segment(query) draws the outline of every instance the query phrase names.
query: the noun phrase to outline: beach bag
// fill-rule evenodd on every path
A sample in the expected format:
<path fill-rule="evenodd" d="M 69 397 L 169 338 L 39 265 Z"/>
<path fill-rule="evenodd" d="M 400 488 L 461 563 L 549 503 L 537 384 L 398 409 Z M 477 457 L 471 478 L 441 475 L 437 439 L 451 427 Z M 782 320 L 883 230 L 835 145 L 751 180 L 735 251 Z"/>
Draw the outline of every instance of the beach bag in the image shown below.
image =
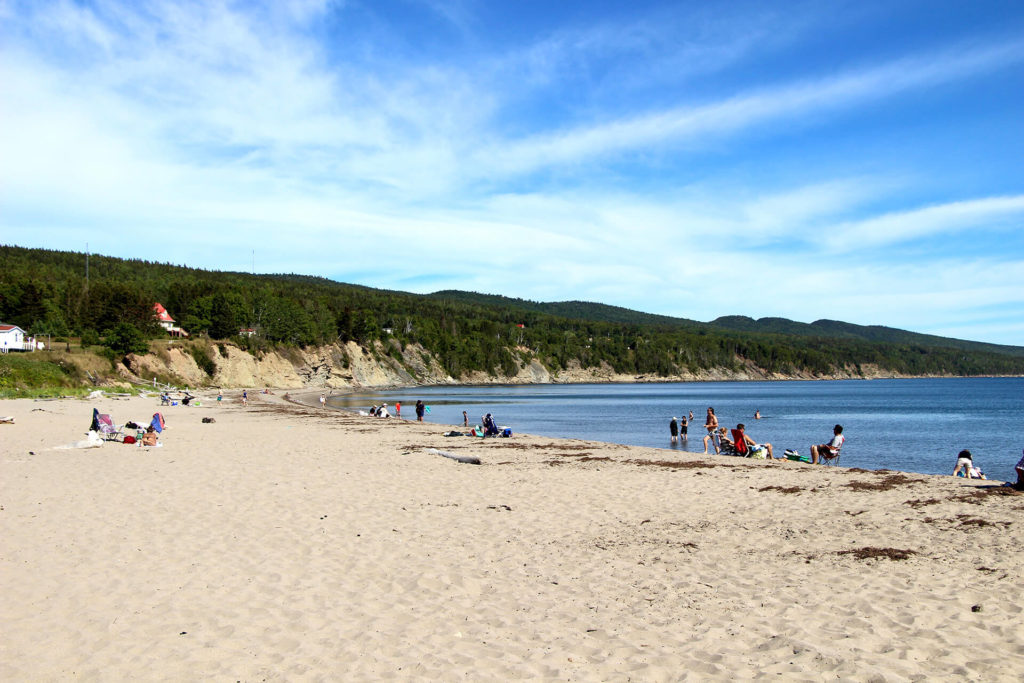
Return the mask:
<path fill-rule="evenodd" d="M 512 432 L 511 429 L 507 427 L 503 429 L 501 433 L 501 437 L 507 438 L 512 436 Z"/>
<path fill-rule="evenodd" d="M 749 458 L 758 459 L 765 459 L 767 455 L 767 449 L 763 447 L 759 447 L 751 450 L 748 456 Z"/>
<path fill-rule="evenodd" d="M 796 450 L 792 449 L 786 449 L 784 452 L 786 459 L 790 461 L 804 462 L 809 463 L 810 461 L 810 456 L 801 456 Z"/>
<path fill-rule="evenodd" d="M 134 444 L 136 443 L 136 439 L 135 437 L 130 435 L 126 435 L 123 439 L 123 443 L 126 444 Z"/>

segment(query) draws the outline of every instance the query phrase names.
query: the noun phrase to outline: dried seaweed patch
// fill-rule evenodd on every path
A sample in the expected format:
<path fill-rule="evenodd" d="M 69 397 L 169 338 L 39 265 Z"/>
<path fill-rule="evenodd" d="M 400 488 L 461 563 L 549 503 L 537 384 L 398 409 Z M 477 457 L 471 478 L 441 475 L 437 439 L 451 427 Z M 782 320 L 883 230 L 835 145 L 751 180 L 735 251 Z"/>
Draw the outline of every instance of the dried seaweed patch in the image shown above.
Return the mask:
<path fill-rule="evenodd" d="M 725 465 L 717 463 L 698 461 L 640 460 L 634 459 L 625 461 L 630 464 L 645 466 L 661 467 L 671 469 L 696 469 L 720 467 Z"/>
<path fill-rule="evenodd" d="M 899 561 L 905 560 L 918 553 L 915 551 L 906 549 L 867 547 L 842 551 L 837 551 L 837 555 L 851 555 L 856 559 L 861 560 L 874 559 L 878 558 Z"/>
<path fill-rule="evenodd" d="M 975 526 L 979 527 L 996 526 L 1008 527 L 1011 523 L 1007 521 L 1001 521 L 993 522 L 965 514 L 961 514 L 956 517 L 960 524 L 960 526 Z"/>
<path fill-rule="evenodd" d="M 920 481 L 919 479 L 908 477 L 902 474 L 890 474 L 876 482 L 863 481 L 861 480 L 850 482 L 844 485 L 856 491 L 882 491 L 891 490 L 899 486 L 916 483 Z"/>
<path fill-rule="evenodd" d="M 771 491 L 777 491 L 782 494 L 793 494 L 798 493 L 804 490 L 802 487 L 795 486 L 789 487 L 784 487 L 775 485 L 771 485 L 756 489 L 760 492 Z"/>
<path fill-rule="evenodd" d="M 944 502 L 940 499 L 936 498 L 932 498 L 930 499 L 917 499 L 905 501 L 905 503 L 913 508 L 917 509 L 925 506 L 937 504 Z"/>

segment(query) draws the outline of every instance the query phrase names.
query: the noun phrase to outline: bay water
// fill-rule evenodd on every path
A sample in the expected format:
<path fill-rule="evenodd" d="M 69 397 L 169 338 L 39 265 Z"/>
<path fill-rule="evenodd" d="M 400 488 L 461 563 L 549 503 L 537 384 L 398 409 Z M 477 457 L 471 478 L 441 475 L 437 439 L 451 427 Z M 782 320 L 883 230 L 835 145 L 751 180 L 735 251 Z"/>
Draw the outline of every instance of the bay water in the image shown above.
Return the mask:
<path fill-rule="evenodd" d="M 808 455 L 810 445 L 829 441 L 834 424 L 843 424 L 846 439 L 841 458 L 842 466 L 950 475 L 960 449 L 970 449 L 975 462 L 991 480 L 1016 481 L 1014 467 L 1024 447 L 1024 378 L 929 378 L 823 381 L 710 382 L 679 383 L 432 386 L 333 396 L 328 403 L 336 408 L 368 410 L 370 406 L 387 401 L 393 416 L 395 403 L 401 401 L 403 419 L 415 419 L 414 406 L 417 398 L 429 406 L 426 422 L 462 426 L 462 411 L 467 411 L 471 425 L 480 424 L 483 413 L 492 413 L 497 423 L 519 433 L 591 440 L 631 445 L 702 452 L 706 407 L 714 407 L 721 427 L 733 428 L 742 421 L 748 434 L 759 443 L 771 442 L 778 456 L 787 447 Z M 673 446 L 668 435 L 670 418 L 694 413 L 687 440 Z"/>

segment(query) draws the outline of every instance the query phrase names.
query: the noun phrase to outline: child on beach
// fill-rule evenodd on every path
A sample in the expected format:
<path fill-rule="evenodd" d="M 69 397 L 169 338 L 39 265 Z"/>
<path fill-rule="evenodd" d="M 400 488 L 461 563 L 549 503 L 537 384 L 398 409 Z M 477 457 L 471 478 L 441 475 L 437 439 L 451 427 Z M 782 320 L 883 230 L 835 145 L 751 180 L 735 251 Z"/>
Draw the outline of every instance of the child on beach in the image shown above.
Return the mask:
<path fill-rule="evenodd" d="M 970 451 L 965 449 L 959 452 L 954 470 L 951 476 L 956 476 L 961 475 L 968 478 L 972 476 L 971 470 L 974 468 L 972 455 Z"/>

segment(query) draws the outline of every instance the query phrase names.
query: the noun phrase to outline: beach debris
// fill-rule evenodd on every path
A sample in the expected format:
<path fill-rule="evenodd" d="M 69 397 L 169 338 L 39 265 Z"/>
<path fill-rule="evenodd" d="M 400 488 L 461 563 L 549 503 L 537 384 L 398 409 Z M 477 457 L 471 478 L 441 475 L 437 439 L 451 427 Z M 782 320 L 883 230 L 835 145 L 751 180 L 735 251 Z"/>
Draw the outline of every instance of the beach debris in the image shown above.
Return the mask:
<path fill-rule="evenodd" d="M 206 417 L 202 418 L 202 423 L 207 424 L 211 423 L 215 423 L 215 419 L 211 417 Z"/>
<path fill-rule="evenodd" d="M 503 504 L 499 505 L 493 505 L 487 506 L 487 509 L 494 510 L 499 510 L 512 511 L 512 508 L 510 506 Z"/>
<path fill-rule="evenodd" d="M 454 460 L 460 463 L 480 465 L 481 463 L 480 458 L 473 456 L 464 456 L 455 454 L 447 451 L 443 451 L 433 448 L 428 448 L 425 452 L 432 454 L 437 455 Z"/>
<path fill-rule="evenodd" d="M 4 416 L 0 418 L 0 424 L 14 424 L 16 419 L 12 416 Z"/>
<path fill-rule="evenodd" d="M 978 604 L 971 606 L 971 610 L 973 613 L 977 613 L 982 611 L 982 605 Z"/>
<path fill-rule="evenodd" d="M 53 447 L 56 449 L 81 449 L 102 447 L 104 443 L 104 439 L 94 430 L 89 430 L 87 439 L 79 441 L 66 445 Z"/>

